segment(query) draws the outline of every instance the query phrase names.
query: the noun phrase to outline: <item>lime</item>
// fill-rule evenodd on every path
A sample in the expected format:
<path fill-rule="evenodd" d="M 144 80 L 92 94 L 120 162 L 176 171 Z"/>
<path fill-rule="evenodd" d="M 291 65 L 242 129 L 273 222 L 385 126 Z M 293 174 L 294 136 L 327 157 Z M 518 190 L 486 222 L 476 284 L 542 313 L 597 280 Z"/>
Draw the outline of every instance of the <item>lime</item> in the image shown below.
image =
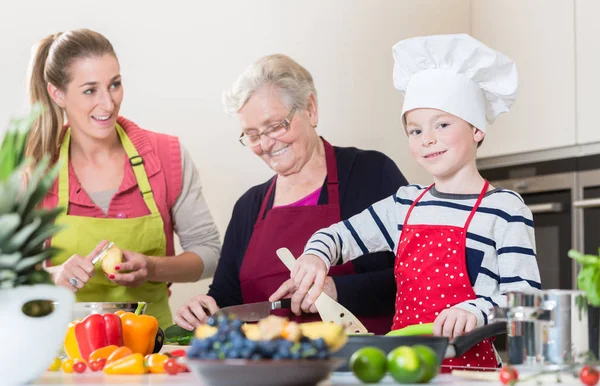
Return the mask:
<path fill-rule="evenodd" d="M 386 365 L 386 358 L 385 354 L 381 349 L 374 347 L 363 347 L 358 350 L 351 356 L 349 364 L 352 371 L 358 379 L 365 383 L 378 383 L 385 375 L 387 370 Z"/>
<path fill-rule="evenodd" d="M 421 360 L 424 371 L 423 377 L 419 381 L 419 383 L 427 383 L 437 375 L 439 370 L 439 365 L 438 358 L 434 350 L 428 346 L 422 345 L 415 345 L 412 350 L 416 351 Z"/>
<path fill-rule="evenodd" d="M 399 346 L 390 352 L 387 356 L 387 364 L 389 372 L 396 381 L 400 383 L 418 383 L 423 377 L 425 368 L 422 363 L 421 359 L 417 353 L 412 347 L 406 346 Z"/>

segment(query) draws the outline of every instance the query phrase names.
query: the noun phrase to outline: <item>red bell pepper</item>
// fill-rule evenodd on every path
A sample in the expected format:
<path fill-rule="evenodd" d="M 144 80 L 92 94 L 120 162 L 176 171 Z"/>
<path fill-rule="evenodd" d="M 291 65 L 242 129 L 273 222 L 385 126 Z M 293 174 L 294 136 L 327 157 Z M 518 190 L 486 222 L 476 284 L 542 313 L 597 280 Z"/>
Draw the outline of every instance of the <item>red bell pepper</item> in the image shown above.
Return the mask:
<path fill-rule="evenodd" d="M 87 361 L 91 353 L 97 349 L 111 345 L 123 346 L 122 329 L 121 320 L 118 315 L 112 314 L 91 314 L 75 325 L 75 335 L 80 353 L 82 358 Z"/>

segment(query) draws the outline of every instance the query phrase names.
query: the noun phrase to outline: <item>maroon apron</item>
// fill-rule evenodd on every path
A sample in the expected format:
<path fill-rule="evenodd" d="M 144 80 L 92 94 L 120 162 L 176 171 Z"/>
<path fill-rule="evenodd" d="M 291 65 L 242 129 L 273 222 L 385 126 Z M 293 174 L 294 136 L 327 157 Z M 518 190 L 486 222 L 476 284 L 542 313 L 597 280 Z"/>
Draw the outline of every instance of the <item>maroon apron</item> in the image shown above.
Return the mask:
<path fill-rule="evenodd" d="M 276 255 L 276 250 L 283 247 L 288 248 L 296 258 L 301 256 L 309 239 L 316 231 L 341 221 L 339 201 L 339 186 L 336 159 L 333 148 L 327 141 L 323 140 L 326 158 L 328 203 L 324 205 L 291 207 L 276 207 L 269 210 L 265 216 L 266 208 L 276 183 L 276 178 L 274 178 L 261 206 L 251 239 L 243 259 L 240 271 L 240 281 L 242 296 L 244 304 L 265 301 L 276 291 L 283 282 L 290 278 L 290 272 Z M 392 322 L 392 316 L 359 317 L 369 331 L 378 334 L 383 334 L 390 330 Z M 318 314 L 304 314 L 298 317 L 289 310 L 277 310 L 276 314 L 301 322 L 320 320 Z M 330 277 L 355 274 L 352 261 L 341 265 L 332 266 L 329 272 Z"/>
<path fill-rule="evenodd" d="M 486 180 L 477 200 L 464 226 L 408 224 L 408 220 L 413 209 L 424 195 L 433 185 L 429 186 L 412 204 L 405 218 L 398 246 L 395 270 L 397 285 L 396 314 L 393 326 L 394 330 L 416 324 L 433 322 L 441 311 L 462 302 L 477 298 L 469 279 L 466 263 L 466 236 L 469 225 L 490 185 Z M 497 362 L 494 349 L 490 339 L 486 339 L 478 343 L 461 357 L 443 360 L 442 372 L 448 372 L 454 367 L 470 367 L 497 368 Z"/>

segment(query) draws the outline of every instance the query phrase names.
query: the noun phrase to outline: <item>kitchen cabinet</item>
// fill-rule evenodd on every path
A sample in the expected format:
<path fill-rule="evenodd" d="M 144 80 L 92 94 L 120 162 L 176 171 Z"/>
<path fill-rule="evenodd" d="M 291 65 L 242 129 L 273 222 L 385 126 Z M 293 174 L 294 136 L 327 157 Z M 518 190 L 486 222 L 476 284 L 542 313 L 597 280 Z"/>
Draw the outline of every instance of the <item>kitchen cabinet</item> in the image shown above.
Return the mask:
<path fill-rule="evenodd" d="M 598 107 L 600 103 L 598 96 L 598 90 L 600 90 L 600 47 L 597 40 L 600 35 L 600 24 L 596 18 L 600 13 L 600 3 L 596 0 L 575 0 L 576 38 L 576 62 L 577 108 L 577 142 L 583 144 L 600 141 L 600 130 L 598 126 Z"/>
<path fill-rule="evenodd" d="M 517 0 L 480 0 L 471 2 L 471 35 L 489 46 L 503 53 L 515 61 L 519 73 L 520 89 L 516 102 L 508 113 L 500 116 L 488 130 L 485 142 L 479 150 L 480 158 L 576 145 L 575 70 L 575 1 Z M 594 0 L 589 0 L 587 6 L 596 10 L 586 11 L 589 24 L 594 24 L 593 16 L 598 14 L 600 7 Z M 600 82 L 600 74 L 596 76 L 597 87 Z M 588 36 L 589 40 L 595 39 L 596 34 Z M 600 50 L 596 50 L 595 55 L 599 58 Z M 593 68 L 592 63 L 585 67 Z M 597 33 L 600 28 L 595 26 Z"/>

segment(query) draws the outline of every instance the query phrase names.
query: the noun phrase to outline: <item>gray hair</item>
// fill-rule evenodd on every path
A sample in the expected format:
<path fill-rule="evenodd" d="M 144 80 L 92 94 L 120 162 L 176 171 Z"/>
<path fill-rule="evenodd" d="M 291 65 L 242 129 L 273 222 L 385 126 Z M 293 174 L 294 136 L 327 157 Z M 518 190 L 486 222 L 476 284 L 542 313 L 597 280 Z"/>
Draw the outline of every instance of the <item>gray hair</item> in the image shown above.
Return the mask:
<path fill-rule="evenodd" d="M 317 95 L 312 76 L 305 68 L 289 57 L 281 54 L 276 54 L 263 57 L 245 69 L 239 76 L 231 88 L 223 93 L 222 99 L 225 110 L 228 114 L 233 115 L 238 112 L 255 92 L 266 85 L 273 85 L 280 91 L 284 103 L 290 108 L 305 109 L 310 95 L 314 95 L 316 101 Z"/>

